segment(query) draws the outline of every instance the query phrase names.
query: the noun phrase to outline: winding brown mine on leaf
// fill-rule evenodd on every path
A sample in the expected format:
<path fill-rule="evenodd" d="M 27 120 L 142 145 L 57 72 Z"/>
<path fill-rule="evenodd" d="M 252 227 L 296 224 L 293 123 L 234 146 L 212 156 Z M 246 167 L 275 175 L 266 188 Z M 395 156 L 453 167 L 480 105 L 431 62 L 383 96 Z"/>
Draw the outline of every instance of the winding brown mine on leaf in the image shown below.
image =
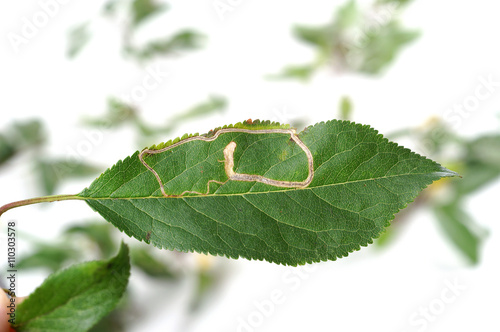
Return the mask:
<path fill-rule="evenodd" d="M 292 188 L 305 188 L 310 184 L 314 176 L 313 161 L 313 157 L 309 149 L 300 139 L 297 135 L 295 129 L 271 129 L 255 130 L 235 128 L 226 128 L 217 131 L 212 137 L 199 136 L 195 136 L 187 138 L 164 148 L 156 150 L 148 149 L 143 149 L 139 155 L 139 159 L 146 168 L 153 173 L 159 183 L 162 194 L 166 197 L 180 197 L 187 193 L 206 195 L 209 193 L 209 187 L 212 182 L 224 185 L 228 180 L 235 181 L 259 182 L 277 187 Z M 236 146 L 236 142 L 232 141 L 224 148 L 224 164 L 225 172 L 228 178 L 226 181 L 222 182 L 215 180 L 209 180 L 207 184 L 207 191 L 205 194 L 194 191 L 185 191 L 179 195 L 170 195 L 165 192 L 163 183 L 159 175 L 152 167 L 148 165 L 144 159 L 144 155 L 157 154 L 162 153 L 183 144 L 191 141 L 200 140 L 209 142 L 215 140 L 222 134 L 231 132 L 239 132 L 251 134 L 275 134 L 273 133 L 289 134 L 291 138 L 306 154 L 308 161 L 308 177 L 303 181 L 298 182 L 294 181 L 284 181 L 272 179 L 259 175 L 239 173 L 234 172 L 234 153 Z"/>

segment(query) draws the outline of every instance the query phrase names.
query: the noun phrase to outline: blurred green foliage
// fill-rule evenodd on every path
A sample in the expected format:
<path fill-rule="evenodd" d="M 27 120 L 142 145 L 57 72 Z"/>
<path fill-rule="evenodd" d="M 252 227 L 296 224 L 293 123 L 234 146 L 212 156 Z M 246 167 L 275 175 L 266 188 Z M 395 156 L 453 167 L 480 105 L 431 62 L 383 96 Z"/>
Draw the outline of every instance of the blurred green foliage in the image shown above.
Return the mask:
<path fill-rule="evenodd" d="M 138 25 L 153 15 L 158 13 L 167 9 L 169 7 L 164 3 L 159 3 L 153 0 L 135 0 L 131 2 L 132 22 L 132 26 L 137 26 Z"/>
<path fill-rule="evenodd" d="M 140 112 L 133 106 L 114 98 L 108 99 L 108 108 L 106 113 L 96 118 L 86 118 L 83 120 L 84 124 L 89 126 L 110 129 L 118 128 L 125 125 L 130 125 L 135 129 L 139 138 L 139 146 L 152 144 L 158 138 L 162 139 L 173 132 L 177 128 L 179 124 L 192 120 L 223 112 L 227 106 L 227 99 L 221 96 L 214 95 L 186 110 L 177 113 L 172 116 L 162 125 L 152 125 L 148 123 L 140 116 Z"/>
<path fill-rule="evenodd" d="M 206 38 L 203 34 L 191 29 L 186 29 L 164 37 L 148 41 L 138 46 L 135 40 L 135 33 L 142 25 L 156 17 L 161 20 L 158 16 L 169 8 L 169 5 L 164 2 L 149 0 L 123 0 L 121 1 L 108 1 L 103 6 L 102 12 L 105 18 L 116 20 L 121 32 L 123 44 L 122 47 L 123 54 L 140 62 L 144 62 L 152 59 L 157 56 L 172 56 L 181 54 L 183 52 L 192 51 L 201 48 L 204 44 Z M 74 58 L 81 52 L 88 43 L 91 38 L 90 30 L 92 23 L 92 19 L 86 22 L 78 25 L 70 31 L 68 36 L 67 57 Z M 125 18 L 125 25 L 116 17 L 121 13 Z"/>
<path fill-rule="evenodd" d="M 217 269 L 209 267 L 204 267 L 203 266 L 197 271 L 196 278 L 196 286 L 194 294 L 190 302 L 190 311 L 195 312 L 201 310 L 206 303 L 210 301 L 210 296 L 215 292 L 217 288 L 221 283 L 222 279 L 224 275 L 224 271 L 219 268 Z"/>
<path fill-rule="evenodd" d="M 170 279 L 176 279 L 178 276 L 169 265 L 156 258 L 154 254 L 151 249 L 151 246 L 144 246 L 134 249 L 131 257 L 133 265 L 138 268 L 147 275 L 151 277 L 157 278 Z"/>
<path fill-rule="evenodd" d="M 79 54 L 80 52 L 90 40 L 91 36 L 89 29 L 89 22 L 81 23 L 69 31 L 68 39 L 69 41 L 67 51 L 67 58 L 73 58 Z"/>
<path fill-rule="evenodd" d="M 20 122 L 15 122 L 6 128 L 3 133 L 0 133 L 0 166 L 16 156 L 23 154 L 30 154 L 32 165 L 32 173 L 37 178 L 41 192 L 45 195 L 50 195 L 54 193 L 59 185 L 67 180 L 95 176 L 102 168 L 90 164 L 86 162 L 60 158 L 47 155 L 44 148 L 48 140 L 48 134 L 41 120 L 37 119 L 33 119 Z"/>
<path fill-rule="evenodd" d="M 164 38 L 147 42 L 146 44 L 141 47 L 136 47 L 128 44 L 125 49 L 126 53 L 141 61 L 149 60 L 157 56 L 177 55 L 184 51 L 190 51 L 198 49 L 202 47 L 206 37 L 192 30 L 185 30 Z"/>
<path fill-rule="evenodd" d="M 293 30 L 295 37 L 316 49 L 316 58 L 311 64 L 293 65 L 285 67 L 282 72 L 274 78 L 293 78 L 306 81 L 320 68 L 331 66 L 338 70 L 363 73 L 373 75 L 378 74 L 390 64 L 405 45 L 417 38 L 420 33 L 403 28 L 397 18 L 402 7 L 400 5 L 410 1 L 380 1 L 373 3 L 369 9 L 365 11 L 355 0 L 351 0 L 338 9 L 331 22 L 325 25 L 315 27 L 298 25 Z"/>
<path fill-rule="evenodd" d="M 30 253 L 22 256 L 16 267 L 26 272 L 32 269 L 40 269 L 47 270 L 52 273 L 88 258 L 100 260 L 108 258 L 118 250 L 120 232 L 105 220 L 87 220 L 74 223 L 61 234 L 58 241 L 45 241 L 41 239 L 27 238 L 34 245 Z M 153 278 L 158 281 L 162 281 L 171 285 L 182 282 L 185 272 L 180 264 L 183 257 L 178 254 L 167 253 L 147 244 L 135 241 L 130 246 L 130 258 L 133 269 L 142 271 L 146 278 Z M 223 273 L 222 269 L 215 269 L 211 261 L 212 257 L 204 257 L 199 269 L 193 271 L 196 281 L 196 287 L 190 302 L 190 309 L 193 314 L 208 300 L 208 296 L 220 282 Z M 91 331 L 124 331 L 129 317 L 135 305 L 128 294 L 115 310 L 96 325 Z M 175 258 L 180 260 L 175 262 Z"/>
<path fill-rule="evenodd" d="M 475 264 L 479 262 L 480 255 L 479 257 L 480 246 L 485 232 L 479 232 L 475 229 L 478 227 L 469 215 L 463 208 L 463 202 L 457 201 L 450 202 L 452 203 L 439 205 L 433 207 L 436 217 L 436 219 L 444 232 L 449 239 L 469 261 Z"/>
<path fill-rule="evenodd" d="M 34 160 L 34 168 L 33 173 L 37 175 L 39 181 L 45 195 L 51 195 L 55 193 L 59 185 L 63 184 L 65 180 L 81 178 L 89 178 L 99 173 L 102 169 L 102 168 L 80 161 L 40 157 Z"/>
<path fill-rule="evenodd" d="M 45 243 L 38 243 L 29 255 L 21 257 L 17 264 L 17 268 L 21 270 L 26 270 L 38 268 L 46 268 L 52 273 L 59 270 L 64 266 L 66 262 L 71 260 L 75 261 L 80 257 L 79 253 L 75 249 L 64 243 L 53 244 Z"/>
<path fill-rule="evenodd" d="M 352 102 L 350 98 L 346 96 L 343 96 L 340 101 L 339 110 L 339 119 L 348 120 L 350 120 L 353 111 L 353 107 Z"/>
<path fill-rule="evenodd" d="M 420 203 L 424 202 L 434 212 L 436 220 L 444 235 L 471 264 L 477 264 L 480 260 L 480 249 L 488 233 L 464 208 L 466 201 L 471 194 L 500 179 L 500 133 L 487 133 L 475 138 L 465 138 L 454 132 L 444 120 L 432 119 L 427 123 L 420 127 L 404 129 L 398 131 L 389 136 L 391 139 L 400 138 L 409 138 L 422 148 L 427 156 L 441 160 L 447 160 L 444 165 L 456 170 L 463 178 L 455 181 L 444 180 L 432 185 L 419 197 Z M 397 221 L 404 219 L 406 215 L 399 213 L 396 217 Z M 422 205 L 413 204 L 409 210 Z M 388 232 L 394 231 L 394 227 L 390 226 Z M 448 151 L 456 151 L 451 157 Z M 389 243 L 385 237 L 382 242 Z"/>
<path fill-rule="evenodd" d="M 437 160 L 445 160 L 464 177 L 460 180 L 442 181 L 431 187 L 408 208 L 397 214 L 396 219 L 378 241 L 378 245 L 388 245 L 397 235 L 397 227 L 416 208 L 423 206 L 431 208 L 443 233 L 469 262 L 476 263 L 480 261 L 480 249 L 487 233 L 464 208 L 464 202 L 473 194 L 500 178 L 500 134 L 494 133 L 471 139 L 461 137 L 453 132 L 444 122 L 436 121 L 423 127 L 404 129 L 394 133 L 390 139 L 400 137 L 409 138 L 422 146 L 427 155 Z M 315 49 L 315 57 L 310 63 L 287 66 L 275 77 L 308 80 L 320 69 L 332 67 L 337 70 L 372 75 L 382 73 L 394 60 L 403 48 L 418 37 L 418 32 L 404 28 L 397 17 L 412 0 L 376 0 L 366 10 L 355 1 L 351 0 L 339 8 L 329 23 L 316 26 L 297 25 L 293 29 L 295 38 Z M 165 3 L 149 0 L 111 0 L 103 3 L 102 18 L 115 21 L 121 35 L 123 55 L 140 62 L 150 61 L 157 56 L 170 56 L 198 49 L 204 45 L 206 37 L 197 31 L 186 29 L 161 38 L 146 41 L 137 46 L 135 31 L 150 21 L 161 20 L 161 15 L 171 7 Z M 0 166 L 4 166 L 18 155 L 29 154 L 33 162 L 30 166 L 38 180 L 38 187 L 46 194 L 55 193 L 60 185 L 74 178 L 95 176 L 100 168 L 89 164 L 52 156 L 44 151 L 48 136 L 41 120 L 36 119 L 12 123 L 0 132 Z M 110 257 L 118 248 L 119 232 L 104 220 L 90 220 L 70 226 L 56 241 L 30 241 L 33 245 L 32 251 L 21 258 L 18 268 L 25 270 L 43 268 L 53 272 L 90 256 L 104 259 Z M 152 125 L 144 121 L 136 107 L 114 98 L 109 99 L 106 113 L 98 118 L 84 119 L 85 125 L 111 129 L 130 124 L 140 137 L 166 136 L 182 123 L 221 111 L 227 106 L 227 100 L 219 96 L 213 96 L 189 109 L 171 116 L 163 125 Z M 184 276 L 178 267 L 182 263 L 162 258 L 162 251 L 141 243 L 136 243 L 130 248 L 133 267 L 143 272 L 146 277 L 172 284 L 180 282 Z M 196 288 L 191 303 L 192 312 L 196 312 L 208 299 L 221 280 L 223 272 L 219 267 L 204 263 L 191 273 L 196 273 Z M 135 311 L 133 298 L 126 296 L 119 306 L 90 331 L 126 331 L 127 321 Z M 67 56 L 75 59 L 90 43 L 93 23 L 101 17 L 94 17 L 72 28 L 68 33 Z M 352 117 L 353 101 L 345 95 L 339 102 L 339 117 L 346 120 Z M 443 189 L 451 195 L 441 200 L 439 193 Z M 447 152 L 455 149 L 460 152 L 450 157 Z M 119 15 L 125 16 L 125 24 L 120 20 Z"/>
<path fill-rule="evenodd" d="M 116 242 L 113 235 L 114 228 L 107 223 L 103 223 L 102 220 L 89 220 L 84 223 L 80 224 L 76 224 L 66 229 L 65 233 L 63 234 L 65 238 L 74 238 L 78 236 L 83 236 L 92 243 L 96 245 L 99 251 L 100 257 L 109 257 L 116 249 Z"/>
<path fill-rule="evenodd" d="M 46 142 L 47 136 L 46 132 L 41 121 L 37 119 L 28 120 L 12 123 L 9 127 L 5 128 L 3 133 L 0 133 L 0 166 L 2 165 L 21 152 L 30 151 L 34 151 Z"/>

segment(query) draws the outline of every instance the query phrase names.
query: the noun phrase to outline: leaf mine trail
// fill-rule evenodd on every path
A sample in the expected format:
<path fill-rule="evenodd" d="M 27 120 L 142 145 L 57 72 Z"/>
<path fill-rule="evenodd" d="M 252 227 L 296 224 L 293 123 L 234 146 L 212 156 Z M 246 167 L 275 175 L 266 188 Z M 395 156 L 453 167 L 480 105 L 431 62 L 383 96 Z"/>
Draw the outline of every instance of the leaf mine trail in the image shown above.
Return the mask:
<path fill-rule="evenodd" d="M 259 182 L 277 187 L 292 188 L 305 188 L 312 182 L 314 175 L 314 162 L 312 154 L 308 147 L 303 143 L 297 135 L 295 129 L 269 129 L 255 130 L 236 128 L 225 128 L 217 131 L 212 137 L 198 136 L 190 137 L 168 146 L 161 149 L 146 149 L 142 150 L 138 157 L 142 164 L 154 175 L 158 182 L 163 196 L 168 198 L 173 197 L 180 197 L 187 193 L 206 195 L 210 192 L 210 183 L 217 183 L 221 185 L 225 184 L 229 180 L 234 181 Z M 224 166 L 225 172 L 228 178 L 225 182 L 214 180 L 209 180 L 207 184 L 207 193 L 202 193 L 195 191 L 185 191 L 178 195 L 170 195 L 166 193 L 163 183 L 159 175 L 144 159 L 144 155 L 158 154 L 172 149 L 180 145 L 193 141 L 199 140 L 208 142 L 213 141 L 218 138 L 221 134 L 228 133 L 234 133 L 237 132 L 252 134 L 272 134 L 276 133 L 285 134 L 289 134 L 292 140 L 303 150 L 307 157 L 308 163 L 308 177 L 303 181 L 286 181 L 271 179 L 260 175 L 239 173 L 234 172 L 234 152 L 237 144 L 233 141 L 228 144 L 224 150 Z"/>

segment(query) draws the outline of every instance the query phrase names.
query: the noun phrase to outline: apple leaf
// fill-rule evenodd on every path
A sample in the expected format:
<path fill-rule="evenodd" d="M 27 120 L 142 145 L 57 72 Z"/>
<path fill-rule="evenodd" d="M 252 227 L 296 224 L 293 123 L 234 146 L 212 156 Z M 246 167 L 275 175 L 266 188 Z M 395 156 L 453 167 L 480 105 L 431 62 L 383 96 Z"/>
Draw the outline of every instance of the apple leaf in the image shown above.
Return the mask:
<path fill-rule="evenodd" d="M 263 260 L 280 264 L 293 265 L 337 259 L 373 242 L 383 232 L 398 211 L 414 200 L 421 190 L 437 179 L 458 175 L 432 161 L 388 140 L 371 127 L 346 121 L 333 120 L 308 127 L 300 133 L 292 135 L 283 134 L 289 126 L 268 122 L 250 121 L 217 129 L 205 135 L 187 136 L 152 147 L 149 151 L 162 150 L 143 157 L 150 170 L 141 161 L 138 152 L 111 167 L 78 195 L 107 220 L 129 236 L 161 248 L 186 252 L 196 252 L 229 257 Z M 225 151 L 232 141 L 236 143 L 233 156 L 234 172 L 247 176 L 258 176 L 282 183 L 299 183 L 294 188 L 256 181 L 228 179 Z M 312 163 L 312 182 L 304 183 L 311 171 L 307 166 Z M 162 194 L 160 182 L 166 194 Z"/>

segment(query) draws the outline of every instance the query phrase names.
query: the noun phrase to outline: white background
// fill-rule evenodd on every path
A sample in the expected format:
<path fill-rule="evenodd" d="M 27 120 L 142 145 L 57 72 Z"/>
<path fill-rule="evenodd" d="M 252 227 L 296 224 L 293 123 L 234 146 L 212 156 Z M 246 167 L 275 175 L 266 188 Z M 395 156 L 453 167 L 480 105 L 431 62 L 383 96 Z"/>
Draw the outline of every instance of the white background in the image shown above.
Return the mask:
<path fill-rule="evenodd" d="M 305 63 L 313 57 L 312 50 L 291 37 L 291 25 L 298 23 L 321 24 L 330 20 L 338 1 L 283 1 L 263 2 L 242 0 L 221 20 L 210 1 L 170 1 L 171 9 L 156 24 L 144 27 L 144 35 L 162 36 L 186 27 L 194 28 L 208 35 L 207 48 L 179 58 L 158 60 L 153 63 L 169 74 L 158 88 L 150 92 L 145 100 L 137 103 L 144 118 L 152 123 L 159 123 L 213 94 L 227 95 L 230 103 L 227 112 L 180 126 L 172 137 L 188 132 L 205 132 L 214 127 L 253 118 L 287 121 L 294 117 L 304 118 L 311 124 L 336 117 L 340 96 L 349 95 L 354 103 L 354 121 L 369 124 L 383 133 L 423 124 L 432 116 L 445 117 L 446 111 L 475 93 L 481 77 L 500 81 L 499 6 L 496 1 L 413 1 L 402 18 L 404 25 L 421 30 L 422 36 L 399 55 L 391 67 L 379 78 L 323 71 L 309 83 L 265 81 L 264 76 L 278 72 L 284 65 Z M 500 185 L 496 183 L 470 199 L 465 208 L 491 233 L 483 246 L 481 264 L 470 268 L 445 241 L 431 214 L 423 210 L 413 216 L 395 242 L 383 250 L 369 247 L 336 262 L 321 263 L 304 270 L 245 260 L 222 262 L 228 272 L 223 286 L 202 314 L 188 324 L 193 331 L 411 331 L 500 331 L 498 319 L 500 291 L 499 280 L 500 229 L 496 207 Z M 37 1 L 0 3 L 0 62 L 1 130 L 13 121 L 33 117 L 42 117 L 50 132 L 49 154 L 69 156 L 88 137 L 78 124 L 84 115 L 98 115 L 104 113 L 107 96 L 127 94 L 148 75 L 145 67 L 123 59 L 120 54 L 120 36 L 116 24 L 104 19 L 92 21 L 93 40 L 77 59 L 69 61 L 65 58 L 66 36 L 70 27 L 98 15 L 102 3 L 68 1 L 32 39 L 16 51 L 7 38 L 9 33 L 20 33 L 24 18 L 30 19 L 42 9 Z M 1 221 L 17 220 L 19 231 L 45 238 L 55 238 L 70 220 L 81 220 L 95 215 L 84 203 L 70 201 L 22 208 L 8 212 Z M 181 331 L 185 329 L 181 317 L 186 310 L 186 298 L 180 290 L 150 289 L 161 285 L 138 286 L 176 300 L 164 308 L 145 302 L 143 310 L 151 316 L 146 324 L 131 326 L 133 331 L 156 330 Z M 38 195 L 26 158 L 15 158 L 0 174 L 1 204 Z M 500 87 L 473 111 L 461 117 L 454 129 L 469 137 L 499 129 Z M 95 144 L 85 159 L 108 166 L 138 149 L 133 131 L 125 129 L 118 134 L 105 132 L 102 143 Z M 436 306 L 447 295 L 450 281 L 463 287 L 425 327 L 410 320 L 421 308 Z M 19 276 L 20 295 L 28 295 L 42 279 Z M 67 183 L 58 193 L 78 193 L 89 181 Z M 281 293 L 280 302 L 263 314 L 255 303 L 268 303 L 276 292 Z"/>

